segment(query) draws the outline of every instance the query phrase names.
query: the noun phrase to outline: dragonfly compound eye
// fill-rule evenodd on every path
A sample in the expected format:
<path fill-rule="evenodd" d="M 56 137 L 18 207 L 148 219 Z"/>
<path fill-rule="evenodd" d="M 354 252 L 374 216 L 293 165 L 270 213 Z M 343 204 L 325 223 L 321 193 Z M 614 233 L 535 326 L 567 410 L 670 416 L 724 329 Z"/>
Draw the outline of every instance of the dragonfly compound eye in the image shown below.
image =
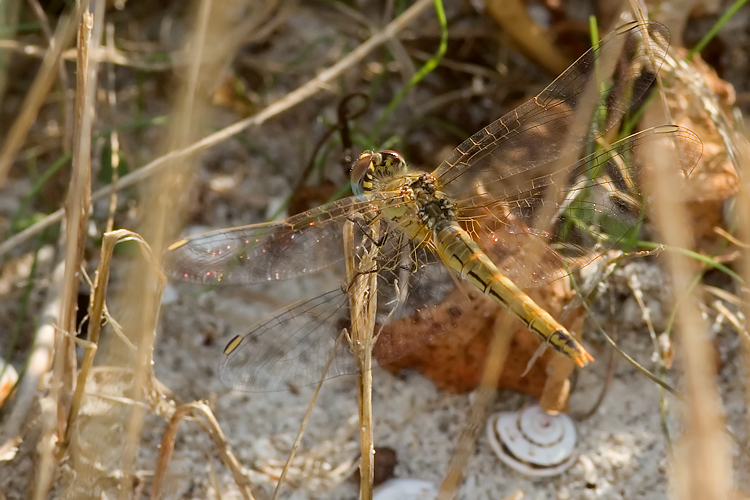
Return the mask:
<path fill-rule="evenodd" d="M 398 152 L 391 150 L 384 150 L 379 153 L 382 157 L 381 164 L 395 171 L 403 171 L 406 167 L 406 163 L 404 159 Z"/>
<path fill-rule="evenodd" d="M 354 193 L 361 192 L 362 188 L 362 183 L 371 164 L 375 155 L 378 155 L 372 151 L 365 150 L 352 165 L 350 173 L 350 180 Z"/>

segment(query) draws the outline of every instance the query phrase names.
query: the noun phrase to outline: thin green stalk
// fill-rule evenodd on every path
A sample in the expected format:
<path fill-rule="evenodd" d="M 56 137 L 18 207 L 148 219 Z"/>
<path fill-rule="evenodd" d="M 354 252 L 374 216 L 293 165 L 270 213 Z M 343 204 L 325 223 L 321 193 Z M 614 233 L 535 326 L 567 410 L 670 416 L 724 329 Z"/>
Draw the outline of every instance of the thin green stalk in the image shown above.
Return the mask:
<path fill-rule="evenodd" d="M 440 27 L 440 40 L 438 48 L 435 54 L 428 60 L 424 64 L 400 90 L 389 103 L 385 111 L 381 116 L 375 126 L 371 135 L 373 137 L 379 136 L 381 130 L 385 123 L 403 98 L 411 89 L 425 77 L 436 68 L 444 56 L 447 50 L 448 33 L 447 26 L 447 20 L 442 2 L 442 0 L 434 0 L 435 6 L 436 14 Z"/>
<path fill-rule="evenodd" d="M 587 297 L 578 286 L 577 282 L 571 276 L 570 282 L 577 295 L 582 298 L 580 302 L 586 311 L 588 319 L 592 322 L 597 330 L 618 354 L 624 358 L 639 371 L 648 378 L 676 397 L 681 399 L 679 393 L 669 385 L 640 364 L 635 359 L 619 348 L 616 342 L 607 334 L 605 330 L 596 320 L 589 306 Z"/>
<path fill-rule="evenodd" d="M 31 203 L 36 197 L 44 186 L 60 169 L 71 161 L 72 153 L 66 153 L 57 159 L 36 181 L 27 195 L 23 199 L 20 204 L 19 208 L 12 217 L 10 225 L 9 232 L 6 236 L 6 238 L 11 236 L 17 232 L 19 228 L 19 223 L 24 214 Z"/>
<path fill-rule="evenodd" d="M 737 0 L 719 19 L 704 36 L 688 53 L 685 60 L 691 61 L 694 55 L 702 51 L 718 33 L 719 31 L 739 9 L 745 5 L 748 0 Z"/>
<path fill-rule="evenodd" d="M 714 268 L 726 274 L 742 285 L 744 285 L 744 280 L 735 272 L 726 266 L 716 261 L 710 257 L 688 249 L 674 247 L 647 241 L 637 241 L 636 246 L 648 249 L 655 249 L 662 248 L 665 250 L 679 252 L 704 264 L 710 268 Z"/>
<path fill-rule="evenodd" d="M 599 37 L 598 24 L 595 16 L 589 16 L 590 40 L 593 48 L 598 45 L 600 39 Z"/>

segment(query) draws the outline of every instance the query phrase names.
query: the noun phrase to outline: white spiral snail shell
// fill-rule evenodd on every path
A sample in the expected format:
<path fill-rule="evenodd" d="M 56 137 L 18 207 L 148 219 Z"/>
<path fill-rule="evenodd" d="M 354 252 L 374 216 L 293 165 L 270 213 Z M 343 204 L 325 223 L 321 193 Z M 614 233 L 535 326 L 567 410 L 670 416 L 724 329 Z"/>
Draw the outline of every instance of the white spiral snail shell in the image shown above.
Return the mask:
<path fill-rule="evenodd" d="M 575 451 L 577 436 L 573 421 L 565 414 L 549 415 L 538 404 L 524 408 L 517 412 L 500 412 L 489 417 L 487 424 L 487 434 L 490 445 L 502 462 L 515 470 L 527 475 L 537 477 L 545 477 L 557 475 L 568 469 L 575 461 L 577 457 Z"/>

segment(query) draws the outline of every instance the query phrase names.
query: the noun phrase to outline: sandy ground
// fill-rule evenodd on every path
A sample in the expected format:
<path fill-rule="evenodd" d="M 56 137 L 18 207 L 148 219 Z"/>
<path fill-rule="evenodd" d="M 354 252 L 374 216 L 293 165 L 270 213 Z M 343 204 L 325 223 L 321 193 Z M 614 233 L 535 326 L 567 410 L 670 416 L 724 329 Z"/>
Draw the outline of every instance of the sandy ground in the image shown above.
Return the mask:
<path fill-rule="evenodd" d="M 460 498 L 500 499 L 519 489 L 530 499 L 662 499 L 668 495 L 668 447 L 659 416 L 660 396 L 658 387 L 625 362 L 618 362 L 611 386 L 602 405 L 590 419 L 577 423 L 580 456 L 573 467 L 559 477 L 535 480 L 524 477 L 500 463 L 483 432 L 467 468 Z M 179 285 L 179 303 L 166 306 L 164 327 L 156 353 L 158 378 L 185 399 L 208 398 L 232 446 L 246 467 L 256 467 L 285 459 L 313 390 L 304 386 L 298 393 L 286 392 L 250 394 L 225 390 L 216 374 L 221 344 L 207 348 L 188 311 L 196 311 L 190 287 Z M 439 484 L 447 467 L 473 395 L 449 395 L 435 389 L 432 382 L 415 372 L 405 372 L 396 377 L 378 367 L 374 373 L 375 445 L 393 448 L 399 457 L 395 477 L 424 479 Z M 301 455 L 313 458 L 299 478 L 303 488 L 285 490 L 284 498 L 312 498 L 355 499 L 358 487 L 351 481 L 345 481 L 331 490 L 315 492 L 304 489 L 329 484 L 337 475 L 330 471 L 357 455 L 359 444 L 356 416 L 356 391 L 353 377 L 343 376 L 325 382 L 304 440 Z M 206 471 L 212 454 L 209 439 L 186 424 L 182 443 L 170 468 L 175 484 L 174 499 L 183 495 L 193 498 L 218 498 L 208 488 Z M 231 332 L 241 331 L 270 310 L 268 306 L 249 305 L 231 289 L 219 289 L 201 296 L 197 323 L 218 321 Z M 607 353 L 593 351 L 599 361 L 579 373 L 571 403 L 571 414 L 582 414 L 590 408 L 600 391 L 605 377 Z M 723 365 L 720 375 L 722 395 L 727 406 L 727 422 L 735 429 L 742 423 L 742 399 L 737 357 Z M 620 346 L 647 366 L 652 344 L 644 328 L 639 332 L 620 336 Z M 492 411 L 518 409 L 531 400 L 513 391 L 499 391 Z M 672 440 L 678 440 L 679 432 L 674 417 L 682 407 L 674 397 L 666 396 Z M 231 476 L 217 464 L 223 498 L 233 498 Z M 637 320 L 638 311 L 626 303 L 617 318 Z M 264 491 L 272 492 L 272 480 L 262 475 L 255 475 Z M 284 297 L 299 292 L 291 282 L 280 285 Z M 657 268 L 650 267 L 651 275 L 659 275 Z"/>

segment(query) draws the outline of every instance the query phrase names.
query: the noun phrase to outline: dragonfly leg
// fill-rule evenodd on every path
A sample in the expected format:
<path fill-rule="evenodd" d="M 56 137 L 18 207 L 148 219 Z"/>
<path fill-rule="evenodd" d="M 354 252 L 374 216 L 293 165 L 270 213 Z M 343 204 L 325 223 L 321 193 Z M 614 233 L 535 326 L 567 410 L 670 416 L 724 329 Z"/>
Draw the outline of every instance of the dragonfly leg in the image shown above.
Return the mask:
<path fill-rule="evenodd" d="M 383 236 L 378 239 L 374 239 L 370 233 L 369 228 L 372 224 L 380 221 L 381 217 L 379 213 L 375 218 L 371 220 L 364 223 L 360 220 L 356 220 L 350 217 L 347 217 L 347 220 L 352 223 L 357 225 L 367 239 L 377 247 L 382 247 L 385 243 L 387 239 L 389 232 L 386 232 Z"/>
<path fill-rule="evenodd" d="M 351 288 L 359 277 L 366 275 L 373 274 L 371 273 L 376 273 L 380 270 L 376 267 L 377 268 L 366 270 L 360 270 L 356 271 L 355 275 L 350 283 L 346 285 L 345 289 L 344 289 L 347 294 Z"/>

